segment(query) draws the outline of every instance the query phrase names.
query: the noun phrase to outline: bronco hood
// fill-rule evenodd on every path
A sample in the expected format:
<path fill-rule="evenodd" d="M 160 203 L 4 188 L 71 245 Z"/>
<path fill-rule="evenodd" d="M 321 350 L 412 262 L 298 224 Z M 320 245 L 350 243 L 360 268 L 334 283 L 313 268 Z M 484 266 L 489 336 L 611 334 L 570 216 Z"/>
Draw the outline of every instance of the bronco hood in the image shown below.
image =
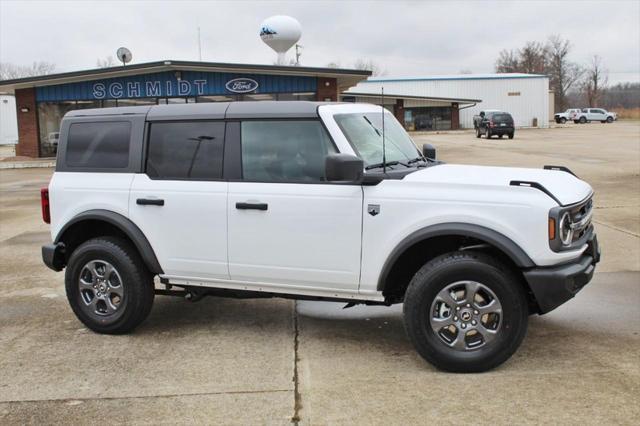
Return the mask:
<path fill-rule="evenodd" d="M 576 203 L 585 199 L 593 192 L 590 185 L 567 172 L 554 170 L 522 168 L 477 166 L 465 165 L 441 164 L 441 165 L 429 167 L 410 174 L 405 177 L 404 181 L 485 186 L 509 186 L 511 181 L 519 181 L 536 182 L 543 186 L 564 205 Z"/>

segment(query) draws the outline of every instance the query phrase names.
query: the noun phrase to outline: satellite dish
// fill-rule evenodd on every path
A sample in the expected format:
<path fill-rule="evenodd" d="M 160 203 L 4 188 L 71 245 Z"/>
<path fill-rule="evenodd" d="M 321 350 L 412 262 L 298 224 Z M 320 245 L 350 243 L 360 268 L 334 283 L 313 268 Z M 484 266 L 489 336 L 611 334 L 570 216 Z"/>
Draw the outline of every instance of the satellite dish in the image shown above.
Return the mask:
<path fill-rule="evenodd" d="M 301 24 L 294 18 L 289 16 L 277 15 L 266 19 L 261 25 L 260 34 L 262 41 L 275 51 L 278 55 L 277 63 L 281 65 L 285 64 L 285 54 L 291 47 L 297 43 L 301 36 Z"/>
<path fill-rule="evenodd" d="M 132 59 L 132 54 L 130 50 L 125 47 L 121 47 L 117 50 L 116 54 L 118 58 L 123 64 L 123 66 L 130 62 Z"/>

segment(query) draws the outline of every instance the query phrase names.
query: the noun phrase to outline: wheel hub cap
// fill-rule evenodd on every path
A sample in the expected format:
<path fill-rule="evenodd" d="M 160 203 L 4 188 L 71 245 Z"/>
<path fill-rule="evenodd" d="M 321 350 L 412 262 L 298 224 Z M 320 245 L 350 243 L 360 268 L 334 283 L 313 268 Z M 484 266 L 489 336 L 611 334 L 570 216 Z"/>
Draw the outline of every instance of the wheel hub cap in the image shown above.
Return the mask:
<path fill-rule="evenodd" d="M 98 316 L 102 317 L 112 315 L 116 313 L 122 309 L 124 300 L 124 291 L 122 281 L 119 273 L 113 265 L 108 262 L 101 260 L 94 260 L 85 264 L 81 270 L 78 282 L 79 295 L 82 302 L 84 310 L 92 316 Z"/>
<path fill-rule="evenodd" d="M 464 310 L 460 315 L 460 319 L 461 317 L 462 321 L 468 321 L 471 319 L 472 315 L 470 311 Z"/>
<path fill-rule="evenodd" d="M 456 350 L 464 351 L 474 350 L 489 344 L 497 337 L 502 327 L 502 310 L 500 301 L 492 290 L 486 285 L 473 281 L 458 281 L 444 287 L 438 294 L 432 304 L 429 319 L 429 324 L 434 332 L 444 344 Z"/>

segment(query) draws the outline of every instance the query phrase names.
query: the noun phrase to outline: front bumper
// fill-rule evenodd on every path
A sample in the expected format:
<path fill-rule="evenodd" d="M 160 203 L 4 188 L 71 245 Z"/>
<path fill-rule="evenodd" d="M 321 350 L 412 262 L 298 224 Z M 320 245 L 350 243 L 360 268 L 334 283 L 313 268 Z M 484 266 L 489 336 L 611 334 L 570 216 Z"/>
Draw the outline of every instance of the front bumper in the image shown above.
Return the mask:
<path fill-rule="evenodd" d="M 540 314 L 548 313 L 572 298 L 592 279 L 596 265 L 600 260 L 600 250 L 596 236 L 594 233 L 588 241 L 588 247 L 580 257 L 570 263 L 563 264 L 558 266 L 534 268 L 523 273 L 536 300 Z"/>
<path fill-rule="evenodd" d="M 64 268 L 65 264 L 65 248 L 63 243 L 59 243 L 55 244 L 50 244 L 42 246 L 42 255 L 43 261 L 47 267 L 55 271 L 60 271 Z"/>

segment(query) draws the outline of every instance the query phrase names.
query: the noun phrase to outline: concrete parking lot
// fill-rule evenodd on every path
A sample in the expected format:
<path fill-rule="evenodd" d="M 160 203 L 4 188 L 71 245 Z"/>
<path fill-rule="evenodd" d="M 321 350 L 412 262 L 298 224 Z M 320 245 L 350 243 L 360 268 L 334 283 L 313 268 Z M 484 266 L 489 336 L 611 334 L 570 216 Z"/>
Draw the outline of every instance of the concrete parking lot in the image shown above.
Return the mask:
<path fill-rule="evenodd" d="M 240 300 L 207 298 L 195 304 L 176 298 L 158 297 L 149 319 L 130 336 L 102 336 L 86 330 L 67 307 L 62 275 L 48 270 L 40 260 L 40 246 L 49 240 L 48 228 L 40 219 L 39 188 L 46 185 L 52 169 L 0 170 L 0 424 L 111 423 L 158 424 L 162 423 L 287 424 L 433 424 L 639 424 L 640 418 L 640 144 L 640 122 L 618 122 L 612 124 L 566 125 L 554 129 L 518 130 L 515 139 L 477 139 L 470 131 L 413 135 L 416 143 L 432 142 L 442 160 L 456 163 L 541 167 L 545 164 L 564 165 L 592 184 L 596 192 L 596 224 L 604 256 L 593 282 L 573 300 L 548 315 L 531 317 L 528 335 L 519 351 L 505 364 L 491 372 L 471 376 L 438 372 L 415 353 L 404 332 L 400 307 L 355 307 L 344 311 L 341 304 L 278 300 Z"/>

